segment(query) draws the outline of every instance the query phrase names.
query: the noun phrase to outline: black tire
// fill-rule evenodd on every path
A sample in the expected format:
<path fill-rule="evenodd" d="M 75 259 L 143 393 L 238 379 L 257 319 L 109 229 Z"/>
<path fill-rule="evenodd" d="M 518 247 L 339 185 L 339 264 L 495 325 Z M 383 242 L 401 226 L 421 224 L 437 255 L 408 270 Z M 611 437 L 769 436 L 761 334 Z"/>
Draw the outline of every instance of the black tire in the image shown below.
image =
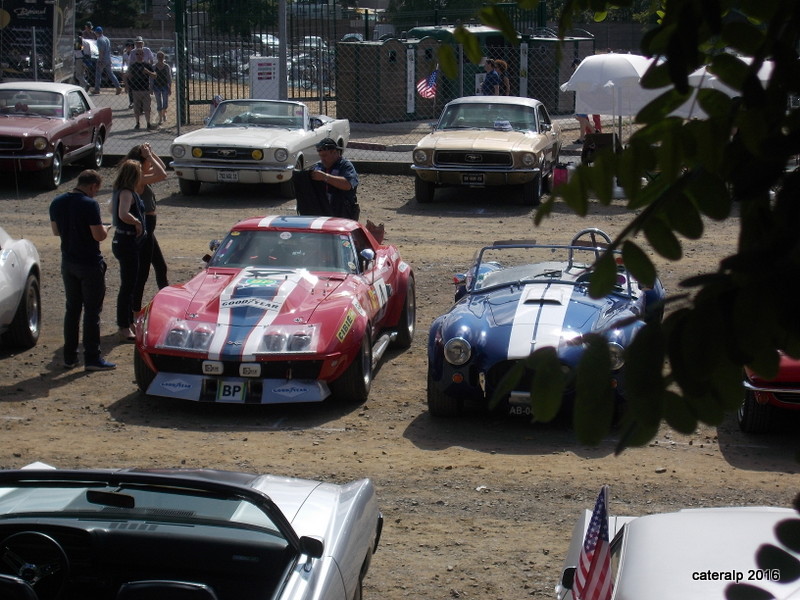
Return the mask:
<path fill-rule="evenodd" d="M 40 286 L 38 277 L 31 273 L 26 281 L 22 297 L 14 317 L 8 329 L 3 336 L 4 341 L 12 346 L 20 348 L 30 348 L 36 345 L 40 336 L 41 318 Z"/>
<path fill-rule="evenodd" d="M 137 385 L 142 394 L 146 394 L 147 390 L 155 377 L 156 373 L 150 369 L 140 354 L 138 350 L 134 350 L 134 374 Z"/>
<path fill-rule="evenodd" d="M 369 333 L 365 332 L 362 340 L 361 347 L 358 354 L 341 377 L 331 383 L 331 390 L 335 399 L 345 402 L 362 403 L 367 401 L 372 381 L 372 347 Z"/>
<path fill-rule="evenodd" d="M 403 349 L 409 348 L 412 344 L 416 327 L 416 307 L 415 282 L 413 277 L 409 277 L 406 293 L 406 297 L 402 313 L 398 321 L 396 329 L 397 335 L 392 345 L 393 347 Z"/>
<path fill-rule="evenodd" d="M 462 407 L 462 402 L 457 398 L 455 398 L 441 391 L 433 380 L 429 369 L 427 379 L 427 401 L 429 413 L 432 417 L 454 417 L 460 414 Z"/>
<path fill-rule="evenodd" d="M 104 151 L 104 134 L 98 130 L 95 137 L 93 149 L 89 156 L 88 155 L 83 164 L 87 167 L 93 169 L 100 169 L 102 166 Z"/>
<path fill-rule="evenodd" d="M 54 153 L 52 160 L 51 165 L 42 171 L 43 176 L 40 182 L 41 185 L 44 189 L 49 191 L 57 189 L 61 182 L 63 173 L 63 158 L 61 148 L 57 148 Z"/>
<path fill-rule="evenodd" d="M 430 203 L 434 200 L 435 190 L 435 184 L 422 180 L 419 176 L 415 176 L 415 197 L 418 203 L 422 204 L 425 203 Z"/>
<path fill-rule="evenodd" d="M 756 401 L 754 392 L 750 390 L 745 390 L 744 398 L 737 413 L 737 418 L 740 430 L 746 433 L 765 433 L 769 431 L 770 427 L 773 410 L 772 406 L 768 404 L 760 404 Z"/>
<path fill-rule="evenodd" d="M 187 196 L 195 196 L 199 194 L 201 183 L 200 181 L 190 180 L 179 178 L 178 181 L 181 194 Z"/>
<path fill-rule="evenodd" d="M 543 190 L 542 176 L 540 172 L 533 180 L 522 185 L 522 201 L 524 205 L 529 205 L 537 208 L 541 203 L 541 198 Z"/>

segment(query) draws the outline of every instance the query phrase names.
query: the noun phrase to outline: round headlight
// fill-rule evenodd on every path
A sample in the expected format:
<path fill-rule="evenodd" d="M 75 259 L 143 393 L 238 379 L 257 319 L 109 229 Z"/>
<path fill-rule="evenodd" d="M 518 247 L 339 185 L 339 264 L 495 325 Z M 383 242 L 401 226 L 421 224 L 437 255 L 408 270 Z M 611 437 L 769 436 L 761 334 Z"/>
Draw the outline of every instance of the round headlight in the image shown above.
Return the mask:
<path fill-rule="evenodd" d="M 33 145 L 36 150 L 44 150 L 48 145 L 47 139 L 43 137 L 36 137 L 33 141 Z"/>
<path fill-rule="evenodd" d="M 612 370 L 616 371 L 623 367 L 624 363 L 624 348 L 619 344 L 615 342 L 608 342 L 609 353 L 610 351 L 611 366 Z"/>
<path fill-rule="evenodd" d="M 444 347 L 444 358 L 450 363 L 456 366 L 462 365 L 468 361 L 471 355 L 471 347 L 468 341 L 460 337 L 456 337 L 449 340 Z"/>
<path fill-rule="evenodd" d="M 251 157 L 255 160 L 260 160 L 262 159 L 264 155 L 263 151 L 259 149 L 256 149 L 251 152 Z"/>
<path fill-rule="evenodd" d="M 285 162 L 288 158 L 289 154 L 287 150 L 283 148 L 279 148 L 274 151 L 274 157 L 277 162 Z"/>
<path fill-rule="evenodd" d="M 531 167 L 536 165 L 537 161 L 535 155 L 527 153 L 522 156 L 522 160 L 523 164 L 527 167 Z"/>
<path fill-rule="evenodd" d="M 427 162 L 427 151 L 419 149 L 414 151 L 413 155 L 413 159 L 416 164 L 421 164 Z"/>
<path fill-rule="evenodd" d="M 172 156 L 176 158 L 182 158 L 185 154 L 185 149 L 183 146 L 179 145 L 174 145 L 171 149 Z"/>
<path fill-rule="evenodd" d="M 193 147 L 191 152 L 193 157 L 196 158 L 200 158 L 203 156 L 203 152 L 202 148 L 197 147 Z"/>

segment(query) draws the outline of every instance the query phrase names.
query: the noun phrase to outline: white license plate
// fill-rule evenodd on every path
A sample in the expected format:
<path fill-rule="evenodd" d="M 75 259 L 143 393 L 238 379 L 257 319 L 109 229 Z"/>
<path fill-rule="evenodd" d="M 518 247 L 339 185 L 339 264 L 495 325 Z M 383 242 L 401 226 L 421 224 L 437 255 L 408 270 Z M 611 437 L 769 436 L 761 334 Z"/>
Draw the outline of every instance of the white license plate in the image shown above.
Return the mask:
<path fill-rule="evenodd" d="M 484 174 L 480 173 L 475 174 L 462 174 L 462 183 L 465 185 L 484 185 Z"/>
<path fill-rule="evenodd" d="M 244 401 L 247 390 L 247 383 L 240 381 L 228 381 L 222 380 L 218 382 L 217 388 L 216 401 L 218 402 L 237 403 L 243 403 Z"/>
<path fill-rule="evenodd" d="M 218 182 L 238 182 L 239 178 L 238 177 L 238 171 L 218 171 Z"/>

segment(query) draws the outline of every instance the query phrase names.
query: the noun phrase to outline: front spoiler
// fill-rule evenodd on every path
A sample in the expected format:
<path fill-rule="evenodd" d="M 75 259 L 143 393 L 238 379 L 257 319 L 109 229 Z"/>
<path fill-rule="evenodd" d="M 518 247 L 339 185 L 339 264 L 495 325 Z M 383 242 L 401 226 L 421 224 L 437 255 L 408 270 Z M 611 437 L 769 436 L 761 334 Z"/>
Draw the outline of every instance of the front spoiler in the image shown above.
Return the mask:
<path fill-rule="evenodd" d="M 158 372 L 146 392 L 149 395 L 196 401 L 224 403 L 274 404 L 316 402 L 321 402 L 331 394 L 327 382 L 318 380 L 256 379 L 229 377 L 207 377 L 197 375 Z"/>

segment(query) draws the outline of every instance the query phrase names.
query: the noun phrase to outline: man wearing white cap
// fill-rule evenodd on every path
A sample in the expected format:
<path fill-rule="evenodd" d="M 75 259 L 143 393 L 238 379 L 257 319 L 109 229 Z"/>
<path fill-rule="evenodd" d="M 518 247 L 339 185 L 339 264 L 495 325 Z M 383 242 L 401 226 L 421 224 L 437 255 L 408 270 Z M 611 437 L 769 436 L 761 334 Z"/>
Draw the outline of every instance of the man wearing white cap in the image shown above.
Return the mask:
<path fill-rule="evenodd" d="M 137 36 L 134 40 L 134 51 L 142 50 L 141 60 L 149 65 L 153 65 L 155 61 L 155 56 L 151 49 L 145 46 L 142 36 Z"/>

